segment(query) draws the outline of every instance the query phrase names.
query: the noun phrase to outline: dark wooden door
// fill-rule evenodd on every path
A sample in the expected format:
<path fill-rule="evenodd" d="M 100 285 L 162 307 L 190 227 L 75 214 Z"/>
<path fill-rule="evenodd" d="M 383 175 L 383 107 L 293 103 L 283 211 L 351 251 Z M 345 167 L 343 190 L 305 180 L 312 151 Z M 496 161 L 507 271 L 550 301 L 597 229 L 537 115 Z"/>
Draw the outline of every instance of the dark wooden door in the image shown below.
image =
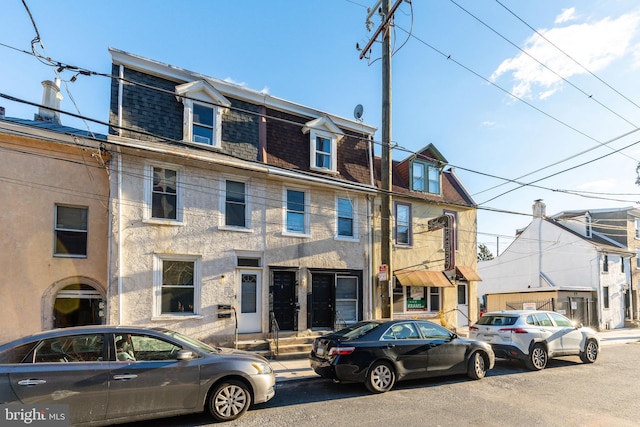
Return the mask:
<path fill-rule="evenodd" d="M 312 279 L 312 327 L 326 327 L 333 328 L 333 324 L 335 305 L 335 276 L 332 274 L 313 274 Z"/>
<path fill-rule="evenodd" d="M 295 277 L 295 272 L 281 271 L 273 271 L 273 283 L 271 287 L 271 291 L 273 300 L 273 312 L 280 330 L 295 330 L 296 326 Z"/>

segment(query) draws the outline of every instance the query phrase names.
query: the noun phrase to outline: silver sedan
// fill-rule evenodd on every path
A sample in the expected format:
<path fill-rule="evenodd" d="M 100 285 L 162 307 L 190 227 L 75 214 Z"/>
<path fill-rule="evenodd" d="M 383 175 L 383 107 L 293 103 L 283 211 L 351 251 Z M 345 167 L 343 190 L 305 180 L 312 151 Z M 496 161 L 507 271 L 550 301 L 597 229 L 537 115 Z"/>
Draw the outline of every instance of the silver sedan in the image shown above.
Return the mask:
<path fill-rule="evenodd" d="M 39 405 L 67 405 L 70 424 L 104 425 L 206 411 L 217 421 L 228 421 L 240 417 L 252 404 L 266 402 L 275 395 L 275 376 L 269 362 L 261 356 L 233 349 L 215 348 L 199 341 L 169 330 L 108 326 L 90 326 L 52 330 L 27 337 L 0 346 L 0 404 Z"/>

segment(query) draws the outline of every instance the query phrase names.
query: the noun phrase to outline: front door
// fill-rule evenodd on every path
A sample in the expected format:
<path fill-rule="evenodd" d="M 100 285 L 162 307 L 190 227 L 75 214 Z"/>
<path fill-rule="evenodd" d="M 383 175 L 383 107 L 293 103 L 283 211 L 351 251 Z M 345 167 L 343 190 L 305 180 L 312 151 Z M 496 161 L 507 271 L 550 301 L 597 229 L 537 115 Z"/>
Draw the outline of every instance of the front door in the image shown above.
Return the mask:
<path fill-rule="evenodd" d="M 335 287 L 334 283 L 335 277 L 333 274 L 313 274 L 312 279 L 312 327 L 319 328 L 324 328 L 326 327 L 333 328 L 334 311 Z"/>
<path fill-rule="evenodd" d="M 459 282 L 457 286 L 457 328 L 469 326 L 469 321 L 468 316 L 469 312 L 468 301 L 468 295 L 467 291 L 468 285 L 466 282 Z"/>
<path fill-rule="evenodd" d="M 274 316 L 277 322 L 279 329 L 290 331 L 296 329 L 296 324 L 295 281 L 296 277 L 295 272 L 289 271 L 273 271 L 273 282 L 271 290 L 273 304 L 272 308 Z"/>
<path fill-rule="evenodd" d="M 261 332 L 261 272 L 254 270 L 238 270 L 239 281 L 238 300 L 238 332 L 243 333 L 250 333 Z"/>

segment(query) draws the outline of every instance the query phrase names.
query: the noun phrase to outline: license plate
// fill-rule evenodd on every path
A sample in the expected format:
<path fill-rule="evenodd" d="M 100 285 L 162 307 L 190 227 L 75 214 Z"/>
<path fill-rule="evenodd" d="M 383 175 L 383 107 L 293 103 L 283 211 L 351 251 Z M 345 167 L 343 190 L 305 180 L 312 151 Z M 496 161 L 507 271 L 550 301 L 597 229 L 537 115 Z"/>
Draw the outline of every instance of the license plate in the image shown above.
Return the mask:
<path fill-rule="evenodd" d="M 324 349 L 322 348 L 317 348 L 316 353 L 318 356 L 322 356 L 324 353 Z"/>

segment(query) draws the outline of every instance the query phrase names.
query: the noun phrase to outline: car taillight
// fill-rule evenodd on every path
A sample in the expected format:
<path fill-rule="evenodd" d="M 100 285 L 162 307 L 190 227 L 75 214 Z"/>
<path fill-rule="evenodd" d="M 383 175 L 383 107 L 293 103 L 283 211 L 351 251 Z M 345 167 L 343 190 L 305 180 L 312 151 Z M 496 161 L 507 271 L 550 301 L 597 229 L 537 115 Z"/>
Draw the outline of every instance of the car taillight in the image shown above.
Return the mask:
<path fill-rule="evenodd" d="M 478 327 L 474 326 L 470 326 L 469 329 L 471 331 L 478 331 L 479 329 Z"/>
<path fill-rule="evenodd" d="M 355 347 L 332 347 L 329 351 L 328 356 L 348 355 L 352 353 L 355 349 Z"/>
<path fill-rule="evenodd" d="M 499 329 L 498 333 L 499 332 L 506 332 L 524 334 L 529 333 L 526 329 L 520 328 L 502 328 L 504 329 Z"/>

